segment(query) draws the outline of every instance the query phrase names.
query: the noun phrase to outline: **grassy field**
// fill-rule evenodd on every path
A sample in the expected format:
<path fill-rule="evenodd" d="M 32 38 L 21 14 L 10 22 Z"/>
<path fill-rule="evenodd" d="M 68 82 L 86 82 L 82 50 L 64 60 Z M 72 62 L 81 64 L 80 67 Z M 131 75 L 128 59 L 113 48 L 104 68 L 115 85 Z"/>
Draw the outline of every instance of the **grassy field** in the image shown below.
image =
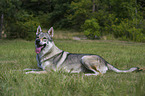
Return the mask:
<path fill-rule="evenodd" d="M 51 72 L 47 74 L 41 74 L 43 75 L 35 74 L 24 74 L 23 69 L 28 68 L 37 68 L 37 63 L 35 58 L 36 54 L 35 52 L 34 41 L 14 40 L 0 40 L 0 92 L 0 96 L 145 96 L 145 72 L 121 73 L 122 74 L 109 71 L 105 74 L 100 76 L 86 76 L 82 73 L 78 74 L 72 74 L 61 72 Z M 122 42 L 118 41 L 99 41 L 83 40 L 79 41 L 71 40 L 55 40 L 55 44 L 61 49 L 73 53 L 87 53 L 96 54 L 101 56 L 106 59 L 109 63 L 120 69 L 128 69 L 131 67 L 145 67 L 145 44 L 143 43 Z"/>

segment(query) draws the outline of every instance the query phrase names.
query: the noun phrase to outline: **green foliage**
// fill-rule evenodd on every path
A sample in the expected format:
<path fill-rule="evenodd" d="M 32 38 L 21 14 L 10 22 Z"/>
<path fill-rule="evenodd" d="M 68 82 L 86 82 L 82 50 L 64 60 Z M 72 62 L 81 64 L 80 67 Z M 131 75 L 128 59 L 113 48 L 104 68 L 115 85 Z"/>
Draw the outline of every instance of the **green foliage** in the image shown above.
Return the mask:
<path fill-rule="evenodd" d="M 115 17 L 116 17 L 115 14 L 108 14 L 110 13 L 103 11 L 105 10 L 98 10 L 98 12 L 93 13 L 95 18 L 97 19 L 100 26 L 100 30 L 103 36 L 104 35 L 112 34 L 112 25 L 116 24 L 117 20 L 118 21 Z"/>
<path fill-rule="evenodd" d="M 98 39 L 101 35 L 100 31 L 100 27 L 97 20 L 93 18 L 89 20 L 88 21 L 87 19 L 82 27 L 84 31 L 84 33 L 88 38 L 93 39 Z"/>
<path fill-rule="evenodd" d="M 127 0 L 129 1 L 123 0 L 105 0 L 102 2 L 101 2 L 98 0 L 82 0 L 78 1 L 78 0 L 76 2 L 72 2 L 71 6 L 74 11 L 74 14 L 69 15 L 69 17 L 72 21 L 74 25 L 75 26 L 79 25 L 80 26 L 82 26 L 86 20 L 93 18 L 96 18 L 98 23 L 100 27 L 100 31 L 101 35 L 103 35 L 114 34 L 116 38 L 122 38 L 122 40 L 131 40 L 139 42 L 144 42 L 145 35 L 143 29 L 144 31 L 144 27 L 140 25 L 143 24 L 142 20 L 142 16 L 143 16 L 139 9 L 140 7 L 139 3 L 135 0 Z M 86 32 L 85 30 L 85 35 L 87 35 L 91 33 L 94 34 L 94 30 L 93 33 L 89 28 Z M 93 12 L 92 13 L 93 4 L 95 4 L 95 11 Z M 125 18 L 126 19 L 130 22 L 128 23 L 124 22 Z M 126 27 L 125 29 L 123 28 Z M 92 37 L 94 36 L 93 34 Z M 122 21 L 123 19 L 123 23 Z M 78 28 L 80 27 L 76 27 Z M 98 31 L 97 29 L 96 31 Z M 121 31 L 118 31 L 119 30 Z"/>
<path fill-rule="evenodd" d="M 145 34 L 143 34 L 143 29 L 142 28 L 138 28 L 134 27 L 136 26 L 138 22 L 134 20 L 135 21 L 131 21 L 127 19 L 126 20 L 122 20 L 120 24 L 118 25 L 112 25 L 113 35 L 114 33 L 115 37 L 120 38 L 122 38 L 122 40 L 131 40 L 139 42 L 144 42 L 145 40 Z"/>
<path fill-rule="evenodd" d="M 48 12 L 46 19 L 46 20 L 48 21 L 45 21 L 44 20 L 45 20 L 45 17 L 44 19 L 43 22 L 40 23 L 42 23 L 47 22 L 46 23 L 50 25 L 44 25 L 47 26 L 54 26 L 56 28 L 60 28 L 58 29 L 63 28 L 68 28 L 72 25 L 69 23 L 71 21 L 67 19 L 68 14 L 70 14 L 70 10 L 69 12 L 70 8 L 70 5 L 71 1 L 74 1 L 72 0 L 51 0 L 51 5 L 52 9 L 50 13 Z M 43 19 L 43 17 L 41 18 L 42 19 Z M 44 16 L 46 16 L 45 14 Z"/>
<path fill-rule="evenodd" d="M 49 18 L 49 14 L 42 14 L 38 16 L 38 18 L 40 22 L 41 26 L 45 27 L 46 28 L 50 28 L 51 26 Z"/>
<path fill-rule="evenodd" d="M 8 38 L 20 38 L 28 40 L 33 40 L 35 37 L 36 30 L 38 26 L 39 24 L 40 26 L 40 24 L 37 18 L 34 18 L 33 15 L 29 14 L 27 14 L 29 13 L 23 10 L 20 11 L 14 15 L 18 18 L 14 18 L 16 19 L 16 22 L 11 22 L 11 23 L 7 25 L 7 32 Z"/>
<path fill-rule="evenodd" d="M 144 0 L 90 0 L 1 0 L 0 5 L 0 17 L 4 14 L 4 24 L 3 28 L 5 28 L 5 33 L 7 30 L 7 37 L 10 37 L 21 38 L 19 30 L 23 29 L 24 28 L 19 29 L 20 27 L 21 26 L 25 26 L 25 23 L 32 22 L 39 23 L 39 21 L 42 27 L 48 28 L 52 26 L 56 29 L 75 29 L 78 31 L 82 31 L 82 27 L 87 20 L 91 20 L 92 18 L 96 19 L 99 27 L 95 29 L 96 28 L 88 28 L 88 30 L 84 29 L 86 30 L 85 35 L 88 34 L 96 34 L 95 31 L 102 34 L 100 36 L 112 35 L 113 33 L 116 38 L 120 38 L 123 40 L 131 40 L 139 42 L 144 42 L 145 29 L 144 27 L 145 25 L 144 20 L 145 22 L 145 17 L 143 13 L 145 12 Z M 124 31 L 123 29 L 123 25 L 128 26 Z M 128 20 L 129 22 L 128 24 L 127 22 L 123 20 Z M 94 38 L 94 35 L 90 36 Z M 98 32 L 98 28 L 100 32 Z M 116 31 L 119 30 L 121 31 Z"/>
<path fill-rule="evenodd" d="M 19 31 L 18 32 L 20 33 L 18 33 L 21 39 L 22 38 L 28 40 L 34 40 L 36 35 L 37 28 L 40 24 L 38 21 L 30 20 L 26 22 L 22 22 L 18 23 Z"/>
<path fill-rule="evenodd" d="M 70 19 L 72 23 L 76 28 L 78 28 L 82 27 L 80 26 L 84 24 L 85 20 L 89 18 L 91 16 L 92 8 L 91 10 L 92 2 L 89 0 L 81 0 L 78 2 L 79 1 L 75 2 L 72 2 L 71 5 L 71 9 L 73 10 L 73 14 L 70 14 L 68 17 L 69 21 Z"/>
<path fill-rule="evenodd" d="M 11 18 L 14 18 L 14 14 L 19 10 L 21 5 L 21 1 L 19 0 L 1 0 L 0 3 L 0 7 L 1 5 L 0 10 L 0 14 L 4 14 L 6 20 L 9 19 L 7 20 L 11 20 Z"/>

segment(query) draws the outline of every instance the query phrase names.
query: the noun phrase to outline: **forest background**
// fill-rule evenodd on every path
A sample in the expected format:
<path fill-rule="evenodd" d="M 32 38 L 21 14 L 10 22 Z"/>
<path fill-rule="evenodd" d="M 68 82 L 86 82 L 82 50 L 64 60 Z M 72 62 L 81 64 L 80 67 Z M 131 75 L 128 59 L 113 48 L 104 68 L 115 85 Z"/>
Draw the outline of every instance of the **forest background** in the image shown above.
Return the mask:
<path fill-rule="evenodd" d="M 122 40 L 126 40 L 138 42 L 145 42 L 145 1 L 143 0 L 0 0 L 0 38 L 6 37 L 10 39 L 16 38 L 20 38 L 28 40 L 33 40 L 35 37 L 35 33 L 38 26 L 39 25 L 40 25 L 44 28 L 50 28 L 52 25 L 55 29 L 64 30 L 76 30 L 82 32 L 84 32 L 84 35 L 90 39 L 98 39 L 104 36 L 112 35 L 114 38 L 118 38 Z"/>

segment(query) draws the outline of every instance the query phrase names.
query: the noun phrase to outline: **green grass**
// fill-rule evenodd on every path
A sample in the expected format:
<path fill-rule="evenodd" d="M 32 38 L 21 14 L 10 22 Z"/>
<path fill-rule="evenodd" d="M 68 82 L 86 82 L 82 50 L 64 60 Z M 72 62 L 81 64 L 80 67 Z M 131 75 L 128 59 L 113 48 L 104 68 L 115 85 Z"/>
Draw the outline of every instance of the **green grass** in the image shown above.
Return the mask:
<path fill-rule="evenodd" d="M 28 68 L 37 68 L 37 63 L 35 58 L 36 56 L 35 50 L 34 41 L 14 40 L 0 40 L 0 71 L 1 69 L 0 76 L 0 96 L 145 96 L 145 72 L 121 73 L 121 74 L 109 71 L 105 74 L 100 76 L 84 76 L 84 74 L 74 74 L 55 72 L 51 72 L 47 74 L 41 74 L 43 75 L 35 74 L 24 74 L 23 69 Z M 101 56 L 110 63 L 116 67 L 120 69 L 128 69 L 131 67 L 145 67 L 145 44 L 143 43 L 122 42 L 116 41 L 97 41 L 85 40 L 81 41 L 67 40 L 55 40 L 55 44 L 61 49 L 73 53 L 83 53 L 96 54 Z"/>

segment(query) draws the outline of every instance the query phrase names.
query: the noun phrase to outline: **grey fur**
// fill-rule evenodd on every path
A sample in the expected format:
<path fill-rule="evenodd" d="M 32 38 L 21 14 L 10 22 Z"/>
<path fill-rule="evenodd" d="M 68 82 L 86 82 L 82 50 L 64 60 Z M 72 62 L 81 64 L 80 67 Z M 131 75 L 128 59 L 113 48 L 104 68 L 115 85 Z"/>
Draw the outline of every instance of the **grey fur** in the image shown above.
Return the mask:
<path fill-rule="evenodd" d="M 53 35 L 53 27 L 50 28 L 48 32 L 49 33 L 43 33 L 40 26 L 37 29 L 36 35 L 36 39 L 35 44 L 37 54 L 36 57 L 38 63 L 38 67 L 42 68 L 45 71 L 31 71 L 26 73 L 26 74 L 31 73 L 35 73 L 39 74 L 42 73 L 46 73 L 49 71 L 54 70 L 54 71 L 58 70 L 62 70 L 66 72 L 74 73 L 78 73 L 82 72 L 86 74 L 85 75 L 89 76 L 90 75 L 97 75 L 106 73 L 107 70 L 112 70 L 116 72 L 130 72 L 138 70 L 140 68 L 136 67 L 132 68 L 128 70 L 120 70 L 114 67 L 106 61 L 101 57 L 97 55 L 87 54 L 74 54 L 67 52 L 63 51 L 56 47 L 52 39 Z"/>

